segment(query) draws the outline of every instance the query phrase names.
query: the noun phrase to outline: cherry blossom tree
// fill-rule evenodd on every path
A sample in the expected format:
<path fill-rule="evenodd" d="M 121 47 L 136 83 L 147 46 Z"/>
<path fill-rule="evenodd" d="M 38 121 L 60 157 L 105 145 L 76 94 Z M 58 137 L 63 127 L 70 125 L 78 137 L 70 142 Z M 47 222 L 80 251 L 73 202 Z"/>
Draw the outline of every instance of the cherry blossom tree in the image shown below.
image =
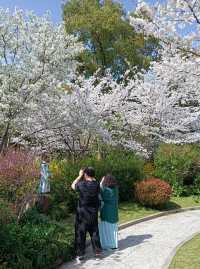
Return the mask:
<path fill-rule="evenodd" d="M 140 2 L 136 10 L 135 14 L 131 19 L 131 23 L 137 31 L 142 32 L 147 36 L 152 35 L 160 40 L 160 60 L 157 62 L 152 62 L 150 70 L 141 74 L 137 74 L 137 78 L 129 82 L 126 88 L 127 92 L 127 100 L 124 118 L 131 131 L 132 137 L 129 144 L 134 145 L 135 136 L 141 141 L 143 136 L 154 141 L 160 141 L 176 143 L 188 143 L 199 142 L 200 138 L 200 91 L 199 87 L 200 77 L 200 48 L 199 44 L 200 28 L 200 5 L 199 1 L 187 0 L 169 0 L 162 4 L 159 3 L 152 7 L 145 2 Z"/>
<path fill-rule="evenodd" d="M 82 50 L 82 44 L 78 43 L 73 36 L 66 35 L 62 25 L 58 26 L 54 25 L 47 16 L 43 17 L 38 17 L 31 13 L 27 14 L 17 9 L 12 15 L 8 10 L 1 9 L 0 12 L 0 80 L 1 84 L 0 95 L 0 107 L 1 111 L 0 116 L 1 132 L 0 136 L 2 139 L 0 147 L 1 152 L 10 140 L 17 143 L 27 143 L 35 148 L 68 150 L 73 155 L 77 152 L 82 153 L 88 150 L 89 145 L 97 139 L 101 139 L 102 141 L 111 142 L 111 136 L 107 127 L 108 123 L 114 113 L 114 109 L 120 101 L 119 97 L 115 98 L 115 102 L 113 102 L 113 94 L 117 95 L 118 91 L 114 90 L 119 86 L 108 73 L 104 78 L 99 78 L 98 73 L 89 79 L 76 76 L 76 68 L 78 64 L 74 59 Z"/>
<path fill-rule="evenodd" d="M 146 34 L 146 36 L 151 35 L 155 36 L 160 40 L 160 44 L 162 48 L 166 48 L 170 50 L 169 54 L 174 52 L 175 53 L 178 51 L 184 55 L 196 56 L 200 57 L 199 49 L 200 19 L 200 2 L 196 0 L 168 0 L 163 3 L 159 2 L 153 6 L 148 5 L 146 1 L 139 1 L 134 17 L 131 17 L 131 23 L 137 31 L 142 32 Z"/>
<path fill-rule="evenodd" d="M 170 0 L 165 3 L 151 7 L 144 2 L 140 2 L 133 17 L 131 18 L 131 22 L 134 28 L 139 32 L 144 33 L 147 37 L 152 35 L 158 39 L 160 43 L 160 48 L 159 52 L 160 60 L 152 63 L 150 69 L 136 74 L 135 78 L 130 80 L 125 79 L 120 85 L 114 88 L 112 80 L 108 83 L 113 89 L 109 100 L 114 104 L 112 116 L 110 120 L 112 124 L 108 129 L 113 141 L 116 143 L 147 155 L 156 144 L 161 142 L 170 143 L 190 143 L 199 142 L 200 138 L 200 98 L 199 79 L 200 67 L 199 63 L 200 49 L 198 40 L 200 28 L 199 22 L 200 20 L 200 4 L 198 1 L 176 0 Z"/>
<path fill-rule="evenodd" d="M 48 15 L 39 18 L 32 13 L 25 13 L 20 10 L 16 10 L 13 14 L 8 10 L 0 9 L 0 101 L 0 121 L 1 131 L 0 135 L 1 139 L 0 148 L 0 153 L 13 135 L 18 135 L 22 128 L 24 123 L 34 116 L 36 109 L 41 109 L 41 100 L 49 96 L 53 97 L 59 83 L 67 82 L 74 78 L 77 63 L 73 58 L 83 50 L 82 44 L 78 43 L 75 37 L 65 34 L 63 25 L 55 26 L 48 17 Z"/>
<path fill-rule="evenodd" d="M 96 143 L 99 140 L 106 142 L 112 143 L 111 135 L 109 131 L 108 124 L 109 121 L 113 120 L 113 115 L 120 105 L 120 86 L 112 78 L 111 73 L 100 79 L 97 74 L 87 79 L 81 76 L 76 77 L 76 81 L 72 83 L 64 84 L 61 83 L 58 88 L 52 96 L 41 95 L 40 104 L 40 109 L 35 108 L 35 113 L 24 119 L 23 124 L 26 128 L 23 127 L 20 132 L 20 139 L 31 138 L 35 146 L 52 150 L 58 149 L 69 152 L 75 157 L 86 152 L 92 143 Z"/>
<path fill-rule="evenodd" d="M 86 152 L 90 145 L 98 139 L 104 142 L 123 146 L 132 150 L 148 155 L 149 150 L 158 142 L 177 143 L 191 143 L 200 141 L 200 91 L 199 87 L 200 77 L 200 49 L 198 37 L 200 33 L 200 2 L 191 0 L 170 0 L 166 3 L 149 6 L 144 2 L 140 2 L 134 15 L 130 20 L 135 30 L 142 32 L 148 37 L 154 35 L 160 42 L 159 61 L 152 62 L 149 70 L 136 73 L 135 77 L 129 80 L 127 71 L 122 82 L 117 83 L 108 72 L 104 77 L 100 77 L 98 73 L 88 79 L 74 74 L 78 63 L 73 59 L 82 49 L 82 45 L 78 43 L 74 37 L 65 34 L 62 26 L 55 26 L 46 18 L 39 18 L 31 14 L 27 15 L 17 10 L 13 16 L 6 10 L 0 10 L 0 81 L 1 85 L 0 94 L 0 121 L 2 132 L 1 150 L 13 133 L 19 141 L 27 141 L 35 147 L 67 150 L 73 155 Z"/>

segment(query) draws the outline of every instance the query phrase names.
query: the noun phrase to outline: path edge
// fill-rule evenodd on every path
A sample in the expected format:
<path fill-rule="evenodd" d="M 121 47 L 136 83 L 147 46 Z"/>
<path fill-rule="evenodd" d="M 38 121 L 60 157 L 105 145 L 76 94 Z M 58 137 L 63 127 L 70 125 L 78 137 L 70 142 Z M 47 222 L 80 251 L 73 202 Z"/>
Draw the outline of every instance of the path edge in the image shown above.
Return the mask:
<path fill-rule="evenodd" d="M 177 208 L 179 209 L 170 210 L 157 213 L 150 215 L 146 217 L 140 218 L 132 221 L 126 222 L 120 225 L 119 226 L 118 230 L 120 231 L 135 225 L 141 223 L 151 220 L 161 217 L 174 214 L 179 213 L 190 211 L 200 210 L 200 206 L 195 206 L 196 207 Z M 161 269 L 168 269 L 169 266 L 178 249 L 182 246 L 188 241 L 192 239 L 194 236 L 200 234 L 198 233 L 194 233 L 194 234 L 186 239 L 175 247 L 167 259 L 167 260 L 163 266 L 163 268 Z M 57 269 L 60 269 L 66 263 L 61 263 L 58 267 Z M 90 243 L 91 242 L 87 240 L 86 245 L 86 247 L 89 247 Z"/>
<path fill-rule="evenodd" d="M 173 249 L 165 262 L 165 263 L 162 268 L 163 269 L 168 269 L 170 265 L 171 264 L 173 259 L 176 255 L 176 254 L 181 247 L 185 245 L 185 244 L 191 240 L 196 236 L 200 234 L 200 232 L 197 232 L 193 233 L 193 234 L 189 236 L 181 242 Z"/>
<path fill-rule="evenodd" d="M 138 219 L 124 223 L 124 224 L 119 225 L 119 231 L 130 227 L 137 224 L 145 222 L 151 220 L 161 217 L 174 214 L 179 213 L 190 211 L 200 210 L 200 206 L 194 206 L 196 207 L 191 207 L 181 208 L 173 210 L 164 211 L 159 213 L 153 214 L 149 216 Z M 200 232 L 195 232 L 195 233 L 191 235 L 178 244 L 172 251 L 170 254 L 162 267 L 162 269 L 168 269 L 171 263 L 177 252 L 182 246 L 193 238 L 197 235 L 200 234 Z"/>
<path fill-rule="evenodd" d="M 150 215 L 146 217 L 141 218 L 131 221 L 124 223 L 120 225 L 119 226 L 119 231 L 130 227 L 137 224 L 151 220 L 161 217 L 178 213 L 186 212 L 189 211 L 200 210 L 200 206 L 196 206 L 194 207 L 178 208 L 179 209 L 170 210 L 157 213 Z"/>

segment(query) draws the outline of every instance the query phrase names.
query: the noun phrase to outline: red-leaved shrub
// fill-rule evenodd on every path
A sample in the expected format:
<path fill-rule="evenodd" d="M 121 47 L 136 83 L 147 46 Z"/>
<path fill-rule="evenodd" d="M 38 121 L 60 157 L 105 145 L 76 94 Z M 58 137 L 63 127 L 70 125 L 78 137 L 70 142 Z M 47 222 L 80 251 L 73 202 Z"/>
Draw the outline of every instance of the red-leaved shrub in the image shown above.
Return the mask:
<path fill-rule="evenodd" d="M 135 197 L 137 201 L 144 205 L 152 207 L 156 207 L 164 205 L 165 203 L 169 201 L 172 191 L 171 186 L 166 182 L 156 178 L 152 178 L 141 181 L 135 184 Z"/>
<path fill-rule="evenodd" d="M 34 197 L 38 183 L 39 177 L 39 171 L 35 156 L 30 153 L 22 151 L 9 151 L 4 155 L 0 155 L 0 192 L 1 196 L 10 203 L 11 203 L 14 210 L 19 218 L 24 211 L 26 206 L 31 203 Z"/>

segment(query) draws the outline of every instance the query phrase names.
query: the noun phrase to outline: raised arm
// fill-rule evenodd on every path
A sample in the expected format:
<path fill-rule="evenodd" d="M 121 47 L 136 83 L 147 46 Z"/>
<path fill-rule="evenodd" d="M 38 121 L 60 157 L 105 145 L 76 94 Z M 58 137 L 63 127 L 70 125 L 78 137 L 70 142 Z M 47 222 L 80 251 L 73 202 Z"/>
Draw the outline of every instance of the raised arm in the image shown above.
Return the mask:
<path fill-rule="evenodd" d="M 100 183 L 100 188 L 103 189 L 103 184 L 105 180 L 105 177 L 103 177 Z"/>
<path fill-rule="evenodd" d="M 72 189 L 75 190 L 76 186 L 77 183 L 82 179 L 84 172 L 82 169 L 79 171 L 79 176 L 74 180 L 71 186 Z"/>

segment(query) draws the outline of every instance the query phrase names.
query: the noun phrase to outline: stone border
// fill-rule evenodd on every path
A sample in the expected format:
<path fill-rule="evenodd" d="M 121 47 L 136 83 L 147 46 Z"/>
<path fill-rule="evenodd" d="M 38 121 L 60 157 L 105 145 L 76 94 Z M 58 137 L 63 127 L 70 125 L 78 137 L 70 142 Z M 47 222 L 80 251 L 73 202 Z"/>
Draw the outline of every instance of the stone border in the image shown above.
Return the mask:
<path fill-rule="evenodd" d="M 178 250 L 188 242 L 194 238 L 196 236 L 200 234 L 197 232 L 192 235 L 188 237 L 180 243 L 173 249 L 165 263 L 162 268 L 164 269 L 168 269 L 172 262 L 172 261 L 176 254 Z"/>
<path fill-rule="evenodd" d="M 160 217 L 169 215 L 183 212 L 196 210 L 200 210 L 200 206 L 195 206 L 197 207 L 192 207 L 180 208 L 173 210 L 164 211 L 159 213 L 153 214 L 149 216 L 138 219 L 124 223 L 124 224 L 119 225 L 119 231 L 140 223 L 155 219 Z"/>

